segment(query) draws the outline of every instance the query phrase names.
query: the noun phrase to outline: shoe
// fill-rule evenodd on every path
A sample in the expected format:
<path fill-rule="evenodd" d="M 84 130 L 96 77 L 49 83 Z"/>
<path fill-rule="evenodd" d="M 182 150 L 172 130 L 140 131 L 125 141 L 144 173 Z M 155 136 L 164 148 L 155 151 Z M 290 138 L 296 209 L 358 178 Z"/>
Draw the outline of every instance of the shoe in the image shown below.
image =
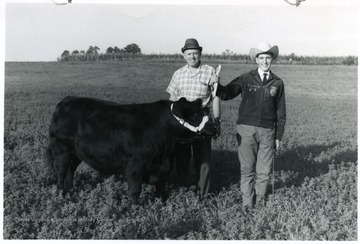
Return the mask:
<path fill-rule="evenodd" d="M 264 197 L 261 197 L 257 196 L 256 203 L 255 205 L 258 209 L 259 207 L 261 208 L 265 206 L 267 201 L 268 200 Z"/>

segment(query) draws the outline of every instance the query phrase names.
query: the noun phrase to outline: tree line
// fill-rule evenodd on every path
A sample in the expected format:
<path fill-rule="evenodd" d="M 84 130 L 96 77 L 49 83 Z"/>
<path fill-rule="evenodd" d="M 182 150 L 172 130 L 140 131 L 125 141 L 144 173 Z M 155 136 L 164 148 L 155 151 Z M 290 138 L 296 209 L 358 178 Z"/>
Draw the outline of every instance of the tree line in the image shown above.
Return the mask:
<path fill-rule="evenodd" d="M 136 43 L 132 43 L 121 49 L 116 46 L 114 47 L 108 47 L 103 53 L 99 52 L 100 48 L 97 46 L 90 46 L 86 51 L 82 50 L 81 51 L 75 50 L 71 52 L 67 50 L 64 50 L 60 57 L 56 58 L 58 62 L 67 62 L 90 61 L 120 61 L 133 59 L 137 59 L 153 61 L 171 61 L 173 62 L 184 59 L 181 53 L 172 54 L 142 54 L 141 49 Z M 300 56 L 292 53 L 288 55 L 280 55 L 275 63 L 282 64 L 307 65 L 358 65 L 358 56 L 352 56 L 331 57 L 319 56 Z M 208 54 L 206 53 L 202 54 L 202 59 L 210 61 L 234 62 L 241 63 L 252 63 L 248 54 L 239 54 L 227 49 L 220 54 Z"/>
<path fill-rule="evenodd" d="M 120 60 L 123 58 L 121 57 L 137 56 L 141 55 L 141 51 L 140 47 L 136 44 L 132 43 L 121 49 L 116 46 L 107 48 L 105 53 L 99 53 L 100 49 L 98 46 L 89 46 L 88 51 L 83 50 L 79 51 L 75 50 L 71 52 L 67 50 L 64 50 L 61 55 L 57 60 L 61 62 L 74 61 L 88 61 L 111 60 Z"/>

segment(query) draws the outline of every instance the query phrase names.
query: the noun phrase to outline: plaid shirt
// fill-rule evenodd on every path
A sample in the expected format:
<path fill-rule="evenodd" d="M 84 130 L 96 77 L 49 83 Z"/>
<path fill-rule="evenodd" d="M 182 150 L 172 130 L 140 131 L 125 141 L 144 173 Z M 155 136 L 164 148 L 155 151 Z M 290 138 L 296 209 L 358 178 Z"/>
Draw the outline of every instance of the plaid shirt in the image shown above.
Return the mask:
<path fill-rule="evenodd" d="M 215 73 L 215 69 L 208 65 L 202 65 L 202 63 L 196 73 L 192 73 L 189 69 L 188 65 L 186 65 L 176 71 L 175 72 L 169 85 L 166 90 L 170 95 L 174 96 L 176 100 L 181 99 L 179 98 L 184 97 L 189 101 L 193 101 L 199 98 L 201 98 L 203 102 L 203 108 L 211 105 L 210 101 L 211 99 L 211 87 L 213 86 L 213 82 L 211 78 Z"/>

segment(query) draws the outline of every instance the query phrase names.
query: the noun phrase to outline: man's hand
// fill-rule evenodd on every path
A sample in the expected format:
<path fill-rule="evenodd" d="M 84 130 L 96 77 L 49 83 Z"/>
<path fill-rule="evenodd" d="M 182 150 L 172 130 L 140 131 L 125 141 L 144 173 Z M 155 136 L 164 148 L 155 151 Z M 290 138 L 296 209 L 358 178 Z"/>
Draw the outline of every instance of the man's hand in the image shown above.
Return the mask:
<path fill-rule="evenodd" d="M 215 72 L 217 77 L 220 77 L 220 75 L 221 67 L 222 67 L 219 63 L 216 67 Z"/>
<path fill-rule="evenodd" d="M 216 132 L 215 137 L 214 135 L 213 139 L 216 139 L 220 136 L 221 132 L 221 119 L 218 117 L 214 119 L 215 127 L 217 131 Z"/>

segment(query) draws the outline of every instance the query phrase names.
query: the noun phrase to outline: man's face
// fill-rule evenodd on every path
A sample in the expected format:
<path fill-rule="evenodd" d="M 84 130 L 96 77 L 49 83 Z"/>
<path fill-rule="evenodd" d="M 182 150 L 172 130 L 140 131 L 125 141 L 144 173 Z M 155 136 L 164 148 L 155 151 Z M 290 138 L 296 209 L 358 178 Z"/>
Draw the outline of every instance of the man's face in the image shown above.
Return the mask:
<path fill-rule="evenodd" d="M 265 72 L 269 71 L 272 63 L 273 61 L 272 55 L 270 54 L 259 54 L 256 58 L 256 62 L 261 70 Z"/>
<path fill-rule="evenodd" d="M 186 61 L 190 67 L 197 68 L 200 62 L 201 54 L 200 50 L 194 49 L 189 49 L 184 51 L 183 56 Z"/>

